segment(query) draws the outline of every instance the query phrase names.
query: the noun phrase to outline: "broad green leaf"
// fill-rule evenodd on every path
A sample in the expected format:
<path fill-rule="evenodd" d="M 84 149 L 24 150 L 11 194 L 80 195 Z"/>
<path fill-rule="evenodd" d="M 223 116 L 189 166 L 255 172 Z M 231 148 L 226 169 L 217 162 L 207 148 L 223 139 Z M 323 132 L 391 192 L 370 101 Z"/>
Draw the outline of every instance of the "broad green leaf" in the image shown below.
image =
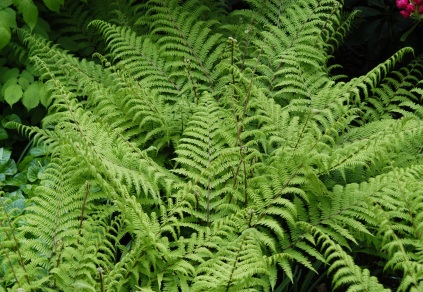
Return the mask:
<path fill-rule="evenodd" d="M 38 176 L 39 172 L 43 170 L 42 169 L 40 166 L 32 165 L 28 168 L 27 177 L 27 179 L 31 182 L 32 182 L 36 181 L 39 177 Z"/>
<path fill-rule="evenodd" d="M 27 178 L 26 173 L 20 172 L 17 173 L 17 174 L 12 177 L 11 177 L 6 180 L 6 184 L 10 186 L 14 186 L 19 187 L 27 183 Z"/>
<path fill-rule="evenodd" d="M 23 94 L 22 102 L 25 107 L 28 111 L 33 108 L 34 108 L 39 104 L 41 95 L 43 93 L 42 91 L 43 87 L 39 82 L 35 82 L 35 83 L 30 84 Z"/>
<path fill-rule="evenodd" d="M 18 211 L 18 212 L 23 210 L 25 206 L 25 199 L 21 191 L 20 190 L 16 190 L 18 191 L 11 192 L 7 194 L 7 198 L 10 199 L 6 201 L 6 205 L 5 206 L 8 213 L 12 211 L 13 210 Z"/>
<path fill-rule="evenodd" d="M 4 164 L 10 159 L 11 155 L 11 151 L 4 148 L 0 148 L 0 165 L 3 165 Z"/>
<path fill-rule="evenodd" d="M 68 37 L 60 37 L 57 41 L 57 43 L 63 47 L 66 50 L 72 51 L 77 49 L 78 45 L 72 38 Z"/>
<path fill-rule="evenodd" d="M 25 205 L 25 200 L 24 198 L 20 198 L 14 201 L 13 202 L 10 207 L 11 207 L 12 211 L 13 210 L 19 209 L 17 210 L 21 211 L 25 208 L 26 204 Z"/>
<path fill-rule="evenodd" d="M 17 83 L 21 86 L 23 90 L 25 90 L 29 87 L 30 83 L 27 79 L 20 77 L 19 76 Z"/>
<path fill-rule="evenodd" d="M 16 17 L 16 13 L 13 9 L 9 8 L 4 8 L 6 9 L 0 10 L 0 24 L 3 25 L 7 26 L 11 28 L 17 28 Z"/>
<path fill-rule="evenodd" d="M 9 122 L 22 123 L 22 122 L 19 116 L 15 114 L 9 114 L 11 115 L 7 115 L 2 121 L 4 127 L 7 128 L 6 126 L 7 122 Z"/>
<path fill-rule="evenodd" d="M 17 171 L 17 166 L 14 160 L 10 159 L 9 159 L 6 164 L 2 167 L 1 165 L 0 167 L 0 171 L 5 174 L 8 175 L 14 175 Z"/>
<path fill-rule="evenodd" d="M 29 83 L 33 83 L 34 82 L 34 78 L 33 74 L 31 74 L 28 70 L 25 70 L 20 74 L 20 78 L 24 78 L 24 79 L 28 80 Z"/>
<path fill-rule="evenodd" d="M 47 151 L 46 147 L 42 146 L 38 146 L 40 147 L 35 147 L 31 148 L 29 152 L 31 156 L 36 157 L 43 156 L 47 155 Z"/>
<path fill-rule="evenodd" d="M 64 3 L 64 0 L 43 0 L 44 4 L 51 10 L 55 12 L 59 12 L 60 8 Z"/>
<path fill-rule="evenodd" d="M 4 97 L 6 102 L 11 106 L 17 102 L 22 98 L 23 93 L 22 88 L 20 85 L 16 84 L 12 84 L 5 89 Z"/>
<path fill-rule="evenodd" d="M 9 86 L 18 84 L 18 79 L 16 78 L 12 78 L 10 79 L 1 87 L 0 94 L 2 101 L 4 101 L 5 91 Z"/>
<path fill-rule="evenodd" d="M 7 131 L 3 129 L 0 129 L 0 140 L 6 140 L 8 137 Z"/>
<path fill-rule="evenodd" d="M 32 0 L 20 0 L 17 2 L 18 10 L 21 14 L 22 13 L 24 21 L 32 29 L 30 30 L 34 29 L 38 19 L 38 10 L 36 6 L 34 4 Z"/>
<path fill-rule="evenodd" d="M 5 25 L 0 25 L 0 50 L 8 44 L 11 38 L 11 32 L 9 27 Z"/>
<path fill-rule="evenodd" d="M 29 167 L 31 163 L 33 164 L 35 160 L 34 161 L 34 156 L 30 155 L 27 155 L 21 160 L 18 166 L 18 171 L 21 172 L 26 171 Z"/>
<path fill-rule="evenodd" d="M 49 34 L 48 34 L 51 30 L 49 25 L 44 19 L 40 18 L 39 17 L 37 24 L 34 29 L 33 32 L 33 33 L 42 37 L 42 38 L 49 39 Z"/>
<path fill-rule="evenodd" d="M 23 193 L 26 194 L 27 197 L 32 197 L 33 193 L 33 190 L 35 186 L 33 188 L 33 185 L 29 184 L 24 184 L 20 185 L 20 191 L 21 189 Z M 25 179 L 26 181 L 26 176 Z"/>
<path fill-rule="evenodd" d="M 45 84 L 43 84 L 42 89 L 43 87 L 43 92 L 40 98 L 40 101 L 43 106 L 46 107 L 48 106 L 50 102 L 51 92 L 52 91 L 48 91 Z"/>
<path fill-rule="evenodd" d="M 0 9 L 2 9 L 11 5 L 12 5 L 12 0 L 3 0 L 1 1 L 0 2 Z"/>
<path fill-rule="evenodd" d="M 0 73 L 2 73 L 4 74 L 0 74 L 0 82 L 2 82 L 4 84 L 8 82 L 9 80 L 15 78 L 16 80 L 19 74 L 19 70 L 16 68 L 14 68 L 10 69 L 6 67 L 2 67 L 0 71 Z M 5 71 L 4 73 L 3 71 L 4 69 L 2 68 L 6 68 Z"/>

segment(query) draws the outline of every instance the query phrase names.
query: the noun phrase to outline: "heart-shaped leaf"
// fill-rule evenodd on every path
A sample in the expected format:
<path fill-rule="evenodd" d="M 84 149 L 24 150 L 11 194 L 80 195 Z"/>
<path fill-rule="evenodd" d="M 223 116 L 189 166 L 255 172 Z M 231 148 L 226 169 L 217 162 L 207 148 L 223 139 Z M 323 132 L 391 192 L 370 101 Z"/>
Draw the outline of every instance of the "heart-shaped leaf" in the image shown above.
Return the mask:
<path fill-rule="evenodd" d="M 5 25 L 0 25 L 0 50 L 8 44 L 11 38 L 11 32 L 9 27 Z"/>
<path fill-rule="evenodd" d="M 35 83 L 30 84 L 23 94 L 22 102 L 28 111 L 35 107 L 39 104 L 41 95 L 43 94 L 43 87 L 39 82 L 35 82 Z"/>
<path fill-rule="evenodd" d="M 4 98 L 7 103 L 11 106 L 17 102 L 22 98 L 23 94 L 22 87 L 18 84 L 12 84 L 5 88 Z"/>

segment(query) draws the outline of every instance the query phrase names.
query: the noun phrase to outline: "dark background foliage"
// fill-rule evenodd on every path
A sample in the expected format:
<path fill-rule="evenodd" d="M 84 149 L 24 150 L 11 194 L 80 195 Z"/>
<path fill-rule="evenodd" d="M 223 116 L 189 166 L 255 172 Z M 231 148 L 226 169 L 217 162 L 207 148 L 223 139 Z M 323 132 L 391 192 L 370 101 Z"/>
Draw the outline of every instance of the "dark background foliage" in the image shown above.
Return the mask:
<path fill-rule="evenodd" d="M 413 19 L 406 19 L 401 16 L 394 0 L 345 0 L 344 12 L 350 12 L 354 10 L 360 10 L 355 23 L 355 28 L 343 44 L 335 54 L 335 62 L 343 66 L 343 73 L 350 77 L 355 77 L 366 73 L 378 64 L 382 62 L 392 55 L 401 48 L 409 46 L 415 50 L 416 55 L 423 53 L 423 27 L 421 24 L 407 37 L 405 41 L 401 41 L 401 37 L 414 25 Z"/>

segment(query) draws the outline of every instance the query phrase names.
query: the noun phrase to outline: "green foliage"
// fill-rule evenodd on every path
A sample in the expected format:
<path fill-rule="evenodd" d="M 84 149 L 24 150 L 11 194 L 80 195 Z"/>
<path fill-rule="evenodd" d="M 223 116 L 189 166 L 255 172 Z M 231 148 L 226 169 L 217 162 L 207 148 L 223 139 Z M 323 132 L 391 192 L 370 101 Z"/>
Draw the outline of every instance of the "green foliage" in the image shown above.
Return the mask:
<path fill-rule="evenodd" d="M 16 68 L 1 67 L 0 70 L 1 70 L 0 74 L 2 75 L 0 86 L 1 86 L 0 101 L 1 102 L 5 101 L 11 107 L 18 102 L 21 101 L 24 106 L 28 111 L 36 107 L 41 103 L 43 106 L 47 106 L 47 94 L 45 86 L 42 82 L 34 80 L 34 75 L 29 72 L 30 71 L 25 70 L 21 72 Z"/>
<path fill-rule="evenodd" d="M 16 17 L 16 13 L 15 8 L 17 11 L 22 17 L 25 23 L 33 30 L 38 20 L 38 9 L 32 0 L 4 0 L 0 5 L 0 50 L 8 44 L 11 38 L 11 29 L 17 29 Z M 50 1 L 44 1 L 47 2 L 52 2 Z"/>
<path fill-rule="evenodd" d="M 406 47 L 363 76 L 343 83 L 331 75 L 327 62 L 351 25 L 352 17 L 343 17 L 340 12 L 342 2 L 334 0 L 248 1 L 250 9 L 229 12 L 214 1 L 150 1 L 140 4 L 128 0 L 107 19 L 104 14 L 89 23 L 88 35 L 93 29 L 103 38 L 105 47 L 90 60 L 79 58 L 26 29 L 18 32 L 47 93 L 43 102 L 49 109 L 40 128 L 9 122 L 4 126 L 17 129 L 47 149 L 51 161 L 37 173 L 41 179 L 20 212 L 10 209 L 10 190 L 3 190 L 0 238 L 0 276 L 6 289 L 64 291 L 279 291 L 304 271 L 317 272 L 323 264 L 334 288 L 343 291 L 384 291 L 388 288 L 349 254 L 357 246 L 366 246 L 364 252 L 378 256 L 388 274 L 398 271 L 403 275 L 398 291 L 420 291 L 422 284 L 422 197 L 421 192 L 423 127 L 420 102 L 422 95 L 422 58 L 417 58 L 405 68 L 395 68 L 405 56 L 413 51 Z M 28 179 L 35 179 L 33 170 L 28 167 Z M 8 101 L 17 94 L 9 88 Z M 93 12 L 100 2 L 93 1 Z M 84 22 L 91 16 L 84 14 Z"/>
<path fill-rule="evenodd" d="M 33 31 L 36 26 L 39 19 L 39 7 L 41 7 L 41 2 L 37 1 L 29 0 L 2 0 L 0 4 L 0 50 L 2 50 L 10 41 L 12 37 L 12 30 L 18 28 L 17 21 L 22 17 L 24 23 Z M 65 0 L 43 0 L 43 4 L 50 10 L 58 13 L 64 4 Z M 86 0 L 81 0 L 81 2 L 86 2 Z"/>
<path fill-rule="evenodd" d="M 3 65 L 0 69 L 0 104 L 2 108 L 0 112 L 0 147 L 5 147 L 10 149 L 14 148 L 14 157 L 23 151 L 25 146 L 28 142 L 15 132 L 5 127 L 7 123 L 12 121 L 32 125 L 38 124 L 45 115 L 45 107 L 47 106 L 48 98 L 47 90 L 43 82 L 39 80 L 37 74 L 32 73 L 32 69 L 20 71 L 17 67 L 11 68 Z"/>
<path fill-rule="evenodd" d="M 41 176 L 50 160 L 47 156 L 45 147 L 32 147 L 26 155 L 21 157 L 19 161 L 15 161 L 11 156 L 11 151 L 4 148 L 0 148 L 0 188 L 8 194 L 30 197 L 33 195 L 33 186 L 35 186 L 39 183 Z"/>

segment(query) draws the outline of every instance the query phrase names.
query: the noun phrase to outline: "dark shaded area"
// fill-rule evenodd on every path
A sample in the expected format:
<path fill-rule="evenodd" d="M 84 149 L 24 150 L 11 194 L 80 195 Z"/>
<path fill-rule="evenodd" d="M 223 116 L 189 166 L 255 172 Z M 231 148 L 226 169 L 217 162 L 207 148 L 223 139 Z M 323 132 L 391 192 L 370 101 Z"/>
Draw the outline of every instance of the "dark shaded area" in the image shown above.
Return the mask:
<path fill-rule="evenodd" d="M 389 259 L 380 255 L 368 254 L 369 250 L 357 248 L 353 250 L 352 255 L 356 264 L 362 268 L 366 268 L 370 271 L 371 275 L 377 277 L 380 283 L 384 285 L 385 288 L 389 288 L 392 291 L 396 291 L 400 285 L 403 277 L 399 271 L 384 270 L 384 266 Z"/>
<path fill-rule="evenodd" d="M 24 154 L 23 152 L 27 150 L 28 143 L 30 142 L 30 139 L 15 130 L 5 129 L 5 125 L 9 122 L 15 122 L 20 123 L 31 126 L 40 124 L 41 120 L 45 115 L 46 111 L 44 107 L 40 105 L 33 109 L 27 111 L 22 104 L 18 103 L 12 107 L 3 104 L 3 108 L 0 111 L 0 131 L 7 133 L 6 139 L 0 140 L 0 148 L 13 149 L 12 154 L 12 158 L 16 160 L 19 157 Z"/>
<path fill-rule="evenodd" d="M 349 13 L 355 10 L 361 11 L 357 15 L 353 31 L 349 35 L 344 42 L 335 53 L 333 63 L 340 64 L 344 68 L 334 73 L 347 75 L 349 77 L 356 77 L 365 74 L 379 64 L 386 60 L 400 49 L 406 47 L 412 47 L 415 51 L 416 56 L 423 53 L 423 25 L 421 24 L 412 31 L 404 41 L 400 39 L 412 28 L 415 23 L 414 19 L 406 19 L 401 16 L 394 0 L 345 0 L 344 12 Z M 414 56 L 410 55 L 404 60 L 404 64 L 408 63 Z"/>

